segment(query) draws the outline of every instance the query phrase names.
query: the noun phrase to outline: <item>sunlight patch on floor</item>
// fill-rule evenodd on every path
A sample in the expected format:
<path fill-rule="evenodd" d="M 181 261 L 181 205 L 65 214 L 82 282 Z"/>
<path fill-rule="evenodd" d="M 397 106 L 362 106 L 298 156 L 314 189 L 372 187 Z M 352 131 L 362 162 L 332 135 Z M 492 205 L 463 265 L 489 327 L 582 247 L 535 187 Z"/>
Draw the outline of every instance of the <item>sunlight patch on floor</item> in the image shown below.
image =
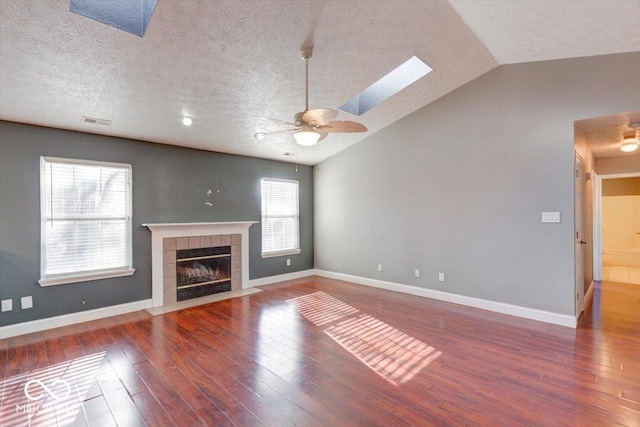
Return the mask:
<path fill-rule="evenodd" d="M 367 314 L 361 312 L 357 309 L 321 291 L 287 300 L 288 303 L 295 305 L 300 313 L 306 318 L 318 326 L 335 323 L 324 330 L 324 332 L 368 367 L 390 383 L 396 386 L 408 382 L 430 363 L 443 353 L 433 347 Z"/>
<path fill-rule="evenodd" d="M 410 336 L 367 314 L 362 314 L 354 318 L 348 319 L 323 331 L 384 379 L 395 385 L 405 383 L 410 380 L 432 361 L 441 355 L 441 352 L 417 339 Z"/>
<path fill-rule="evenodd" d="M 330 323 L 344 317 L 357 313 L 357 309 L 321 291 L 287 300 L 287 302 L 294 304 L 302 315 L 318 326 Z"/>
<path fill-rule="evenodd" d="M 0 386 L 0 417 L 1 425 L 14 426 L 65 426 L 74 424 L 77 417 L 85 417 L 82 413 L 82 404 L 90 387 L 95 381 L 98 370 L 105 356 L 104 351 L 10 377 L 4 379 Z"/>

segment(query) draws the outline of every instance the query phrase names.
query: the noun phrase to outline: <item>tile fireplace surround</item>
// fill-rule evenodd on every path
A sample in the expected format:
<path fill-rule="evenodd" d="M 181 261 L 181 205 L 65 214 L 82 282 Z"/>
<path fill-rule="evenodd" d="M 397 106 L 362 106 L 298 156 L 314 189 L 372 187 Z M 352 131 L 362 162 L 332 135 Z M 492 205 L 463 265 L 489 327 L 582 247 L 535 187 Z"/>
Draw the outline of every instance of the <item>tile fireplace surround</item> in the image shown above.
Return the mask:
<path fill-rule="evenodd" d="M 248 232 L 249 227 L 258 222 L 252 221 L 238 222 L 177 223 L 141 224 L 151 230 L 152 236 L 152 302 L 153 308 L 176 303 L 176 250 L 220 246 L 231 246 L 232 282 L 232 291 L 248 288 L 249 279 Z"/>

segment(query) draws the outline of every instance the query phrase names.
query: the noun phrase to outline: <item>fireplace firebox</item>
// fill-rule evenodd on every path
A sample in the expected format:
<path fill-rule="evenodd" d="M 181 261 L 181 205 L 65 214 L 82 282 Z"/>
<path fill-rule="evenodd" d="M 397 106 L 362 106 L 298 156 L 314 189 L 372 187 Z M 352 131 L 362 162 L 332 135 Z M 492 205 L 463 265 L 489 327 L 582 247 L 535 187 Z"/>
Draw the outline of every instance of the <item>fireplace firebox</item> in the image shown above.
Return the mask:
<path fill-rule="evenodd" d="M 176 250 L 176 271 L 177 301 L 189 299 L 231 290 L 231 246 L 221 246 L 204 248 Z"/>

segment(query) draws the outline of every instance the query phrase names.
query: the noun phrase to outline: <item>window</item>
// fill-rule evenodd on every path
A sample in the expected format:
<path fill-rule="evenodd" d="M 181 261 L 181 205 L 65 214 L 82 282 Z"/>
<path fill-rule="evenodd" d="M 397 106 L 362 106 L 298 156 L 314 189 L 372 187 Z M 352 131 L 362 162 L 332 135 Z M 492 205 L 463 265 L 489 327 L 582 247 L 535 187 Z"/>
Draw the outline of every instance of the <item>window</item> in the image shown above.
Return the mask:
<path fill-rule="evenodd" d="M 131 165 L 55 158 L 41 157 L 41 279 L 39 283 L 43 286 L 47 286 L 129 275 L 133 274 L 131 240 Z"/>
<path fill-rule="evenodd" d="M 299 240 L 299 212 L 298 181 L 264 178 L 261 182 L 262 206 L 262 258 L 300 253 Z"/>

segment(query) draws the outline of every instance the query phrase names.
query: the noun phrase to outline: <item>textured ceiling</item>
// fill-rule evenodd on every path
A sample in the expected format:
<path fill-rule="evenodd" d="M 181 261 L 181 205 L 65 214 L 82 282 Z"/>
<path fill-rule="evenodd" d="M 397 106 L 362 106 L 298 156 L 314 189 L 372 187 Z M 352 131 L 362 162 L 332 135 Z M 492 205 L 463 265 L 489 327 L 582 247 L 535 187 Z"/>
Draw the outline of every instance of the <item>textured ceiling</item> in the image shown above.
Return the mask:
<path fill-rule="evenodd" d="M 68 0 L 0 0 L 0 119 L 293 162 L 313 165 L 361 140 L 497 66 L 496 41 L 486 40 L 477 26 L 471 25 L 493 52 L 493 56 L 459 16 L 471 22 L 461 2 L 454 2 L 458 12 L 446 1 L 353 0 L 325 1 L 255 1 L 160 0 L 143 39 L 70 12 Z M 368 126 L 369 133 L 346 135 L 331 135 L 315 147 L 298 147 L 291 136 L 277 136 L 259 142 L 253 136 L 254 132 L 278 130 L 279 126 L 257 118 L 266 116 L 290 121 L 304 106 L 304 63 L 299 56 L 301 46 L 312 41 L 315 47 L 310 64 L 310 108 L 336 108 L 415 54 L 435 71 L 358 118 L 342 111 L 337 120 L 355 120 Z M 521 27 L 505 28 L 503 13 L 511 2 L 483 2 L 479 17 L 491 17 L 501 29 L 502 44 L 512 50 L 515 39 L 520 40 L 523 61 L 542 59 L 529 49 L 540 38 L 543 50 L 551 43 L 544 34 L 520 39 Z M 577 42 L 554 54 L 569 57 L 640 49 L 637 43 L 625 47 L 615 39 L 590 37 L 588 49 L 574 49 Z M 619 15 L 634 15 L 634 7 L 597 7 L 598 2 L 571 1 L 565 3 L 620 29 Z M 546 28 L 551 21 L 548 2 L 522 2 L 528 12 Z M 113 121 L 111 126 L 90 125 L 81 121 L 83 115 Z M 191 128 L 180 125 L 183 114 L 195 118 Z M 633 39 L 639 28 L 633 27 L 626 32 Z M 563 23 L 572 25 L 573 17 L 562 16 Z"/>
<path fill-rule="evenodd" d="M 631 112 L 577 121 L 575 123 L 575 130 L 581 134 L 589 146 L 595 157 L 599 158 L 608 157 L 614 157 L 634 155 L 638 154 L 637 152 L 627 153 L 622 152 L 620 148 L 623 138 L 635 135 L 635 131 L 629 128 L 629 123 L 640 123 L 640 110 Z"/>
<path fill-rule="evenodd" d="M 500 64 L 507 64 L 566 58 L 640 51 L 640 0 L 634 0 L 476 0 L 450 0 L 450 2 L 468 25 L 491 52 Z"/>

